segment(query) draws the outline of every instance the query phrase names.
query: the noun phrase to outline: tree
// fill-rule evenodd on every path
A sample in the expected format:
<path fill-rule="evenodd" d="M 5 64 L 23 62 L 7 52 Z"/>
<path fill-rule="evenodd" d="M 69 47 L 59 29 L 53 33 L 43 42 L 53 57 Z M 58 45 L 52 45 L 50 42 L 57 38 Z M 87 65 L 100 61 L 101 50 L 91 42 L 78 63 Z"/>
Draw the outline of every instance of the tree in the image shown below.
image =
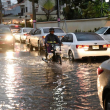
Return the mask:
<path fill-rule="evenodd" d="M 41 6 L 43 11 L 46 13 L 47 21 L 49 20 L 50 14 L 51 12 L 55 10 L 55 0 L 39 0 L 39 2 L 38 2 Z"/>
<path fill-rule="evenodd" d="M 17 0 L 18 4 L 24 1 L 25 0 Z"/>
<path fill-rule="evenodd" d="M 38 3 L 38 0 L 34 0 L 35 3 Z M 28 0 L 31 2 L 32 2 L 32 0 Z"/>
<path fill-rule="evenodd" d="M 66 6 L 63 10 L 63 15 L 64 15 L 66 19 L 77 19 L 82 18 L 82 9 L 86 9 L 89 1 L 93 2 L 92 1 L 92 0 L 87 1 L 89 0 L 61 0 L 60 3 L 65 4 L 66 4 Z"/>
<path fill-rule="evenodd" d="M 103 2 L 98 2 L 101 0 L 97 0 L 93 3 L 89 1 L 89 2 L 86 9 L 82 9 L 83 14 L 82 12 L 83 19 L 84 18 L 93 18 L 105 16 L 108 14 L 108 9 L 109 5 L 105 2 L 101 3 Z"/>

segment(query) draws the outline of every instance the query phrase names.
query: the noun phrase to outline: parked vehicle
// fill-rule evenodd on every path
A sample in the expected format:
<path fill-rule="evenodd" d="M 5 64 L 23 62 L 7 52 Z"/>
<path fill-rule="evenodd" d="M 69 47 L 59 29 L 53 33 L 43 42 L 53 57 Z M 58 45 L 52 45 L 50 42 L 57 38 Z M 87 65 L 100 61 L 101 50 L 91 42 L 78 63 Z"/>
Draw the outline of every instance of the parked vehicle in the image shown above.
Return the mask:
<path fill-rule="evenodd" d="M 107 27 L 103 27 L 101 28 L 97 31 L 95 32 L 98 34 L 110 43 L 110 27 L 108 25 Z"/>
<path fill-rule="evenodd" d="M 97 70 L 97 84 L 98 94 L 100 102 L 101 105 L 104 110 L 110 110 L 110 59 L 109 59 L 105 61 L 99 66 L 99 68 Z"/>
<path fill-rule="evenodd" d="M 62 47 L 62 51 L 63 57 L 68 57 L 70 61 L 71 60 L 78 59 L 82 59 L 83 57 L 87 57 L 102 56 L 110 56 L 110 44 L 102 38 L 102 37 L 95 33 L 88 33 L 84 32 L 86 33 L 80 32 L 82 33 L 78 32 L 80 33 L 76 32 L 78 33 L 69 33 L 64 36 L 61 41 L 62 41 L 63 45 Z"/>
<path fill-rule="evenodd" d="M 26 42 L 27 34 L 34 28 L 27 27 L 23 27 L 25 28 L 19 28 L 21 29 L 14 34 L 16 40 L 20 41 L 21 43 L 25 43 Z"/>
<path fill-rule="evenodd" d="M 27 42 L 26 40 L 27 45 L 31 46 L 30 47 L 31 52 L 32 51 L 34 46 L 36 50 L 39 50 L 44 47 L 45 38 L 48 33 L 49 35 L 49 29 L 52 27 L 39 27 L 41 28 L 33 29 L 31 30 L 27 38 Z M 58 27 L 53 27 L 55 31 L 55 33 L 54 34 L 58 36 L 60 40 L 63 38 L 66 33 L 60 28 Z"/>
<path fill-rule="evenodd" d="M 22 29 L 22 26 L 17 24 L 8 24 L 8 25 L 10 28 L 13 34 L 13 32 L 16 32 L 20 30 L 21 27 Z"/>
<path fill-rule="evenodd" d="M 15 44 L 14 40 L 15 41 L 11 31 L 9 27 L 9 26 L 4 25 L 0 25 L 0 50 L 9 49 L 15 50 L 14 49 L 14 42 Z"/>

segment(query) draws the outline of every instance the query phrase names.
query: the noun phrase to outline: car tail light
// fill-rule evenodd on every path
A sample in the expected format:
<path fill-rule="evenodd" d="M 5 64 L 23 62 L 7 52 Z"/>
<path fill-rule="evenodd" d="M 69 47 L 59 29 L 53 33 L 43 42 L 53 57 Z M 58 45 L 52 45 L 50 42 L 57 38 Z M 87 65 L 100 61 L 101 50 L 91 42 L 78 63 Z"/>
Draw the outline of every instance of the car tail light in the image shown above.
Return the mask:
<path fill-rule="evenodd" d="M 17 25 L 15 25 L 15 27 L 20 27 Z"/>
<path fill-rule="evenodd" d="M 103 48 L 107 48 L 109 46 L 107 45 L 103 45 Z"/>
<path fill-rule="evenodd" d="M 24 36 L 27 36 L 27 34 L 24 34 Z"/>
<path fill-rule="evenodd" d="M 100 75 L 104 70 L 99 67 L 97 70 L 97 75 Z"/>
<path fill-rule="evenodd" d="M 89 45 L 83 45 L 84 48 L 89 48 Z"/>
<path fill-rule="evenodd" d="M 46 36 L 42 36 L 43 40 Z"/>
<path fill-rule="evenodd" d="M 108 48 L 110 48 L 110 44 L 108 44 Z"/>
<path fill-rule="evenodd" d="M 79 49 L 84 47 L 82 46 L 84 45 L 76 45 L 76 48 L 80 48 Z"/>
<path fill-rule="evenodd" d="M 75 45 L 77 46 L 75 47 L 80 49 L 81 48 L 88 49 L 89 47 L 89 45 Z"/>

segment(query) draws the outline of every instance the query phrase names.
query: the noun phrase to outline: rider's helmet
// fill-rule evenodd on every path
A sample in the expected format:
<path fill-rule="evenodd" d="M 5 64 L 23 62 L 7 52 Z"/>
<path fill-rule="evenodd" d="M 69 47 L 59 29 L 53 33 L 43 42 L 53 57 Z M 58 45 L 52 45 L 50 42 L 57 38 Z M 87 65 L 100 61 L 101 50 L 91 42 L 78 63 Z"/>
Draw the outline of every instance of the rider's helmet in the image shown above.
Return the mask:
<path fill-rule="evenodd" d="M 51 28 L 50 27 L 49 32 L 54 31 L 54 28 Z"/>

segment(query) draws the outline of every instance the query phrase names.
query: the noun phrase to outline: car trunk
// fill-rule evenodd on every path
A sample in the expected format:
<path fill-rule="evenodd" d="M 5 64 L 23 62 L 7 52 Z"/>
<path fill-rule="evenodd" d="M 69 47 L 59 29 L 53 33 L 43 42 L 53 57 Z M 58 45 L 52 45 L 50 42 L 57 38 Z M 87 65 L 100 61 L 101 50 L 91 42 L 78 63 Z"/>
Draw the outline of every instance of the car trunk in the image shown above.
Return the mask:
<path fill-rule="evenodd" d="M 76 48 L 77 47 L 81 45 L 84 47 L 85 47 L 89 46 L 87 51 L 96 51 L 97 50 L 98 51 L 103 50 L 107 50 L 108 46 L 108 42 L 104 41 L 100 40 L 102 41 L 86 41 L 88 42 L 84 41 L 78 41 Z M 110 47 L 109 46 L 109 48 L 110 48 Z"/>

